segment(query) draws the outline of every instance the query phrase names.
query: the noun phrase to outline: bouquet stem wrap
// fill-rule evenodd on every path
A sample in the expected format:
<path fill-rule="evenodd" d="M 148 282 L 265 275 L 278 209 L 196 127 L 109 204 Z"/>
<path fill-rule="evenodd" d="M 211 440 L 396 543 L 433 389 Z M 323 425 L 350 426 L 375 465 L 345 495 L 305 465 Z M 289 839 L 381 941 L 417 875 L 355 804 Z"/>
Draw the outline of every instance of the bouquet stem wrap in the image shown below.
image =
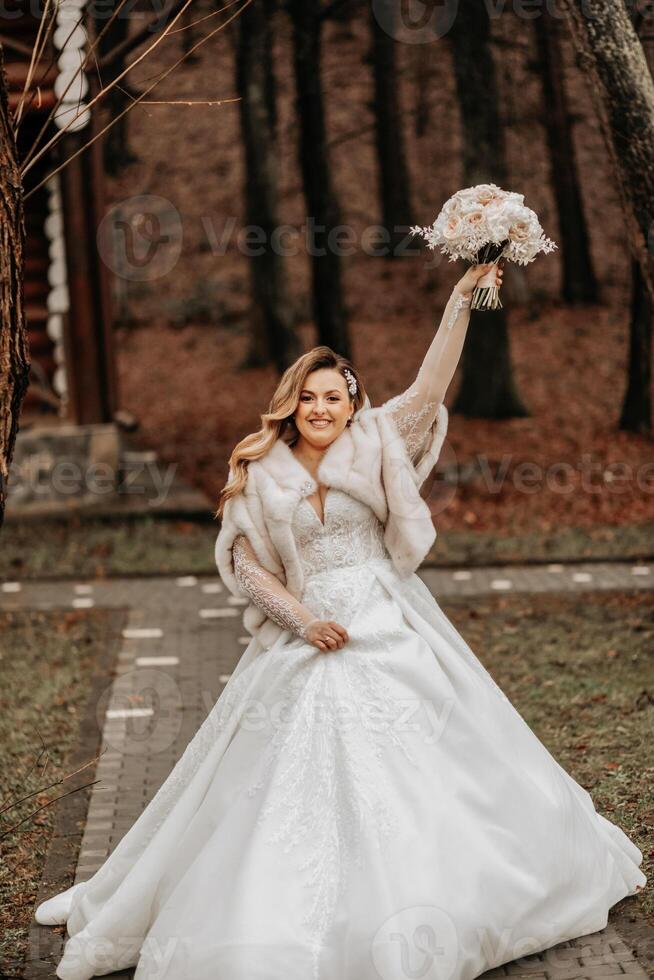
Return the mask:
<path fill-rule="evenodd" d="M 495 271 L 492 270 L 480 279 L 472 294 L 471 309 L 488 310 L 504 308 L 499 296 L 499 287 L 495 285 Z M 491 261 L 495 266 L 504 254 L 509 244 L 508 239 L 499 244 L 491 242 L 483 246 L 478 252 L 476 262 L 478 264 L 485 264 Z"/>

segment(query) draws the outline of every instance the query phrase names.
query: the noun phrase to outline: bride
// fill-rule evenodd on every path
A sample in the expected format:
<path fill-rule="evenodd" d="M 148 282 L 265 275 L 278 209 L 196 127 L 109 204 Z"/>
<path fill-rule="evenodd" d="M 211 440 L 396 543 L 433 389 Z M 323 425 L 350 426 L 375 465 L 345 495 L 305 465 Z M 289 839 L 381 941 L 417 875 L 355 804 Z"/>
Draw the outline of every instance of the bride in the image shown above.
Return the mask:
<path fill-rule="evenodd" d="M 217 567 L 230 592 L 247 600 L 243 621 L 252 638 L 222 694 L 159 792 L 95 875 L 39 905 L 35 916 L 40 924 L 66 923 L 69 936 L 56 972 L 62 980 L 83 980 L 136 965 L 135 980 L 469 980 L 500 964 L 606 927 L 609 908 L 645 886 L 641 852 L 621 829 L 596 812 L 591 797 L 554 759 L 486 671 L 415 572 L 436 537 L 429 509 L 419 490 L 437 461 L 449 421 L 443 401 L 464 346 L 474 285 L 495 266 L 472 266 L 455 286 L 416 378 L 406 391 L 373 409 L 355 365 L 324 346 L 305 353 L 284 373 L 258 431 L 236 445 L 217 514 L 223 516 L 216 544 Z"/>

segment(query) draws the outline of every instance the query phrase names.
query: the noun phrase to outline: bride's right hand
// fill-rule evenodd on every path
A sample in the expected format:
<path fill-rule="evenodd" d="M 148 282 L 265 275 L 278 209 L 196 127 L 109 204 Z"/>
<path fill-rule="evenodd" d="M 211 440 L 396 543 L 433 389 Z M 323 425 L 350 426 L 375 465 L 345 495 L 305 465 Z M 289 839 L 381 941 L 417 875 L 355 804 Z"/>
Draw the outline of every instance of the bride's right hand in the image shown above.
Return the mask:
<path fill-rule="evenodd" d="M 325 651 L 342 648 L 349 639 L 348 633 L 344 627 L 334 621 L 317 619 L 308 625 L 305 635 L 308 642 Z"/>
<path fill-rule="evenodd" d="M 497 287 L 501 287 L 503 274 L 503 261 L 501 258 L 498 262 L 490 263 L 477 264 L 470 266 L 464 275 L 455 285 L 454 289 L 470 298 L 479 280 L 485 275 L 495 268 L 495 278 Z"/>

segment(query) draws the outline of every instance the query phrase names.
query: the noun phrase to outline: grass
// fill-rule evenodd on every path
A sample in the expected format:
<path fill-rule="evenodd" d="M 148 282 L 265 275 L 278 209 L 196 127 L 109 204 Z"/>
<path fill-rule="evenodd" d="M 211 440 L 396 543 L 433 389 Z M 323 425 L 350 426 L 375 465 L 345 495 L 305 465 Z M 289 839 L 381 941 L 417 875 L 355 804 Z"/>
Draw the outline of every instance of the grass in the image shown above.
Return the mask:
<path fill-rule="evenodd" d="M 129 520 L 75 519 L 71 520 L 7 523 L 3 530 L 0 557 L 0 579 L 19 579 L 174 574 L 216 574 L 213 549 L 219 526 L 215 521 L 163 520 L 148 516 Z M 500 536 L 487 532 L 465 531 L 440 531 L 426 564 L 437 566 L 490 564 L 498 562 L 563 561 L 622 558 L 626 560 L 645 559 L 654 555 L 654 523 L 644 525 L 587 529 L 566 528 L 556 533 L 536 533 L 520 536 Z"/>
<path fill-rule="evenodd" d="M 47 785 L 68 772 L 67 760 L 76 742 L 79 724 L 89 698 L 90 684 L 97 652 L 106 645 L 115 614 L 112 610 L 58 611 L 23 610 L 0 612 L 2 686 L 0 692 L 0 787 L 3 806 L 15 797 L 21 798 Z M 0 975 L 20 976 L 20 967 L 25 953 L 29 927 L 55 819 L 54 807 L 46 807 L 0 841 L 2 860 L 0 866 Z M 0 833 L 4 834 L 31 812 L 72 787 L 93 780 L 91 769 L 70 783 L 39 794 L 31 800 L 0 815 Z M 48 751 L 38 757 L 43 743 Z"/>
<path fill-rule="evenodd" d="M 650 559 L 654 554 L 654 522 L 642 525 L 600 526 L 592 528 L 563 528 L 556 532 L 538 532 L 526 534 L 502 536 L 488 532 L 454 530 L 439 532 L 428 561 L 433 565 L 463 564 L 467 565 L 540 561 L 556 562 L 621 559 L 625 560 Z"/>
<path fill-rule="evenodd" d="M 583 595 L 545 594 L 479 597 L 471 600 L 448 600 L 443 607 L 463 636 L 552 755 L 592 796 L 597 810 L 619 826 L 633 839 L 644 855 L 643 870 L 651 883 L 633 900 L 642 914 L 654 925 L 654 760 L 651 752 L 654 717 L 654 609 L 651 597 L 637 593 L 589 592 Z"/>
<path fill-rule="evenodd" d="M 213 550 L 218 528 L 212 522 L 198 523 L 186 520 L 158 520 L 152 517 L 129 520 L 104 520 L 100 519 L 7 523 L 2 532 L 2 552 L 0 556 L 0 577 L 21 579 L 40 578 L 93 577 L 101 578 L 111 576 L 173 574 L 180 572 L 209 574 L 216 573 Z"/>

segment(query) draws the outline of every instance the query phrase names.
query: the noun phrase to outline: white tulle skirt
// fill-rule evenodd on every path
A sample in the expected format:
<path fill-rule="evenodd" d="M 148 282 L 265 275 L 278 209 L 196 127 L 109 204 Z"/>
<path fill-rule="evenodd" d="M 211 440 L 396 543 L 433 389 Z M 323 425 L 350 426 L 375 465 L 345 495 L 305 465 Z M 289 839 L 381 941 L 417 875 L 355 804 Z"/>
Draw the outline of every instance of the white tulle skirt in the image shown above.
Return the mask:
<path fill-rule="evenodd" d="M 268 652 L 252 640 L 214 708 L 161 789 L 94 877 L 39 906 L 39 921 L 67 921 L 69 937 L 56 974 L 63 980 L 81 980 L 136 965 L 135 980 L 401 980 L 406 977 L 471 980 L 492 967 L 605 927 L 609 908 L 646 884 L 640 851 L 623 831 L 595 811 L 591 796 L 562 769 L 490 677 L 417 575 L 400 579 L 389 560 L 370 565 L 370 583 L 348 628 L 351 641 L 340 651 L 324 653 L 285 632 Z"/>

